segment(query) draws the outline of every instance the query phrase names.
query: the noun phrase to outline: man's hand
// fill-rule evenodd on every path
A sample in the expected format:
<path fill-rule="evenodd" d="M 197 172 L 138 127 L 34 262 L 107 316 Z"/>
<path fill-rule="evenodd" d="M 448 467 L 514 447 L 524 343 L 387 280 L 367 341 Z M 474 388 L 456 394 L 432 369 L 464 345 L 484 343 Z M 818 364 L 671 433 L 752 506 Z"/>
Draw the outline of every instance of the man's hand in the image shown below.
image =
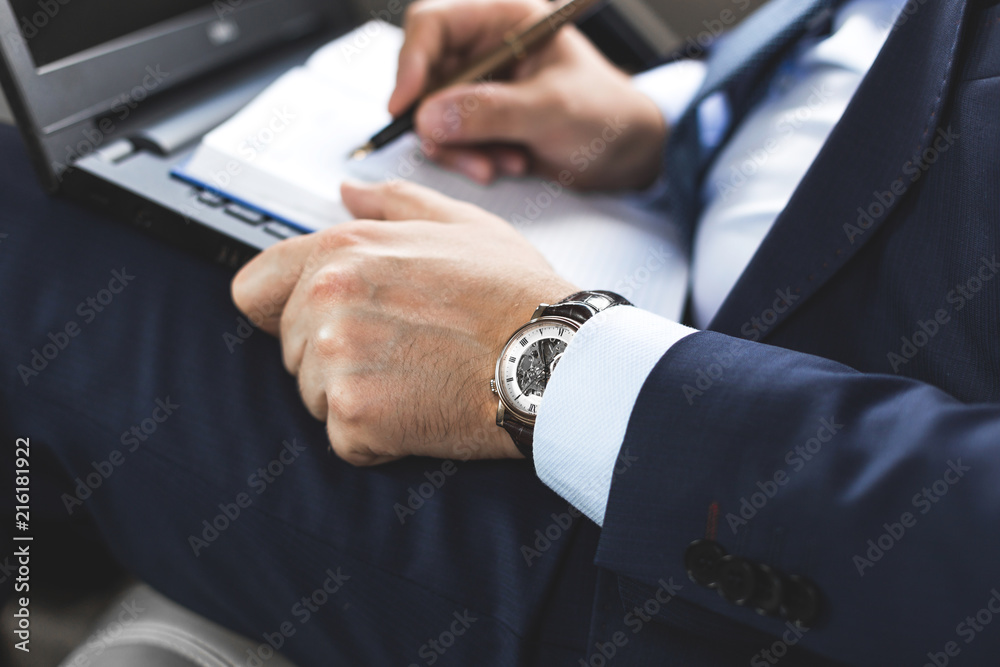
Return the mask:
<path fill-rule="evenodd" d="M 421 103 L 416 116 L 416 130 L 429 157 L 484 184 L 501 175 L 520 175 L 532 170 L 552 180 L 568 169 L 576 188 L 613 190 L 645 187 L 657 177 L 666 130 L 660 111 L 652 101 L 633 87 L 628 77 L 608 62 L 574 26 L 565 26 L 548 43 L 518 63 L 507 82 L 470 83 L 442 90 Z M 475 59 L 499 46 L 509 31 L 522 28 L 525 18 L 542 16 L 553 7 L 543 0 L 420 0 L 407 11 L 405 41 L 400 54 L 396 88 L 389 102 L 389 112 L 399 115 L 433 85 L 445 81 Z"/>
<path fill-rule="evenodd" d="M 371 186 L 343 185 L 343 202 L 359 220 L 275 245 L 254 259 L 232 281 L 234 303 L 267 331 L 280 336 L 285 367 L 298 378 L 303 401 L 315 418 L 326 421 L 332 449 L 341 457 L 354 465 L 374 465 L 412 454 L 449 458 L 515 458 L 520 456 L 507 433 L 495 425 L 496 399 L 488 389 L 500 348 L 541 302 L 555 303 L 578 289 L 560 278 L 537 251 L 506 222 L 482 210 L 409 183 L 398 182 Z"/>

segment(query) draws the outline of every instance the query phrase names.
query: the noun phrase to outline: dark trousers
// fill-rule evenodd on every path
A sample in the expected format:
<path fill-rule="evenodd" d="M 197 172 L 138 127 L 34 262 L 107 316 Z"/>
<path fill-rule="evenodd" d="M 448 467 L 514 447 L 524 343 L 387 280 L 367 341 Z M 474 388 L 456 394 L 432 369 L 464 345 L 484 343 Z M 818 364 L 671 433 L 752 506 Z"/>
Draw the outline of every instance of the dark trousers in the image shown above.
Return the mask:
<path fill-rule="evenodd" d="M 18 137 L 11 128 L 0 128 L 0 432 L 3 449 L 13 449 L 15 438 L 29 438 L 34 451 L 50 450 L 69 482 L 49 491 L 41 482 L 47 471 L 33 469 L 33 509 L 67 519 L 89 513 L 101 540 L 128 570 L 178 602 L 267 646 L 270 641 L 300 665 L 448 665 L 575 664 L 584 653 L 594 597 L 596 526 L 569 515 L 567 503 L 546 488 L 525 462 L 449 462 L 415 458 L 373 469 L 352 469 L 329 452 L 323 427 L 300 404 L 295 380 L 282 369 L 278 341 L 243 324 L 229 297 L 230 273 L 66 201 L 48 199 L 37 186 Z"/>

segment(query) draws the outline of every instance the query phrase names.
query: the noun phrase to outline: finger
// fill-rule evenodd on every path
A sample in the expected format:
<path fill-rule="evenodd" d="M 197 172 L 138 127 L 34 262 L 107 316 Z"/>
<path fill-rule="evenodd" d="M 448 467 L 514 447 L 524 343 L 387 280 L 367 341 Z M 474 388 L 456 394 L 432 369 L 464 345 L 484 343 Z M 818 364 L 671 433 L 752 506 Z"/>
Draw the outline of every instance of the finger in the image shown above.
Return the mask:
<path fill-rule="evenodd" d="M 334 394 L 329 397 L 330 407 L 327 414 L 327 432 L 332 452 L 353 466 L 368 466 L 377 465 L 400 459 L 403 455 L 387 453 L 393 449 L 377 446 L 377 441 L 385 436 L 378 436 L 378 430 L 373 423 L 367 420 L 359 422 L 344 415 L 337 403 L 342 400 L 354 400 L 346 396 L 338 396 L 334 388 Z"/>
<path fill-rule="evenodd" d="M 479 184 L 486 185 L 495 180 L 497 174 L 495 164 L 486 148 L 474 148 L 437 146 L 431 151 L 425 151 L 434 162 L 447 169 L 457 172 Z"/>
<path fill-rule="evenodd" d="M 305 299 L 303 294 L 306 290 L 301 282 L 289 299 L 283 314 L 279 322 L 279 335 L 283 365 L 289 374 L 299 378 L 309 339 L 311 323 L 308 317 L 308 311 L 301 306 Z"/>
<path fill-rule="evenodd" d="M 455 72 L 443 71 L 445 62 L 465 63 L 500 45 L 506 33 L 530 15 L 544 10 L 546 3 L 535 0 L 509 0 L 505 2 L 487 2 L 479 3 L 460 0 L 436 0 L 415 3 L 408 9 L 405 22 L 406 35 L 399 56 L 396 87 L 389 101 L 389 111 L 395 116 L 403 112 L 433 83 L 439 83 L 431 80 L 433 74 L 446 75 Z M 462 58 L 451 58 L 458 55 Z"/>
<path fill-rule="evenodd" d="M 280 319 L 285 305 L 300 277 L 312 250 L 309 235 L 286 240 L 273 246 L 258 255 L 238 272 L 231 283 L 231 295 L 236 306 L 256 325 L 273 335 L 277 333 Z"/>
<path fill-rule="evenodd" d="M 505 176 L 519 177 L 527 173 L 530 162 L 526 150 L 512 146 L 487 146 L 472 148 L 444 146 L 435 146 L 428 154 L 436 163 L 443 167 L 457 172 L 478 183 L 485 185 L 490 183 L 498 177 Z"/>
<path fill-rule="evenodd" d="M 357 218 L 394 221 L 409 220 L 427 220 L 441 222 L 456 222 L 467 221 L 470 217 L 470 205 L 450 198 L 433 190 L 407 181 L 396 180 L 382 183 L 370 184 L 351 182 L 344 182 L 341 187 L 342 200 L 346 208 Z"/>
<path fill-rule="evenodd" d="M 306 408 L 313 417 L 320 421 L 327 421 L 329 405 L 326 389 L 326 378 L 324 368 L 328 371 L 323 358 L 318 351 L 316 345 L 308 344 L 304 346 L 297 377 L 300 395 Z"/>
<path fill-rule="evenodd" d="M 547 128 L 538 121 L 544 111 L 542 107 L 544 91 L 536 79 L 507 83 L 476 83 L 453 86 L 431 96 L 419 106 L 415 118 L 415 128 L 419 136 L 439 144 L 501 142 L 532 145 Z"/>
<path fill-rule="evenodd" d="M 525 149 L 515 146 L 498 146 L 489 151 L 492 160 L 499 174 L 505 176 L 518 177 L 523 176 L 528 173 L 530 166 L 530 161 L 528 153 Z"/>
<path fill-rule="evenodd" d="M 396 83 L 388 104 L 389 111 L 394 117 L 403 113 L 419 96 L 426 89 L 432 68 L 438 66 L 443 57 L 446 46 L 444 38 L 446 15 L 437 11 L 431 3 L 419 3 L 411 6 L 406 18 L 404 42 L 399 53 Z"/>
<path fill-rule="evenodd" d="M 398 456 L 377 454 L 356 439 L 343 424 L 333 418 L 331 413 L 327 419 L 327 431 L 331 451 L 340 458 L 349 464 L 358 467 L 366 467 L 380 465 L 401 459 L 406 456 Z"/>

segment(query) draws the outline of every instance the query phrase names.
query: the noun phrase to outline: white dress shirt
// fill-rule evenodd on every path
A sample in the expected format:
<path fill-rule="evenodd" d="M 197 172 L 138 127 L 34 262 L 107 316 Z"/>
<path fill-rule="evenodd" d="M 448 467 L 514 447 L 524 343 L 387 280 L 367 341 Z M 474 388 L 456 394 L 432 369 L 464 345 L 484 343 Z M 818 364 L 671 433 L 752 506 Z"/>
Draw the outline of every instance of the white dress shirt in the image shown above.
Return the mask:
<path fill-rule="evenodd" d="M 695 233 L 692 261 L 692 308 L 697 326 L 706 326 L 721 306 L 832 131 L 887 38 L 906 0 L 849 0 L 837 10 L 829 36 L 804 41 L 773 78 L 768 96 L 746 116 L 736 133 L 721 150 L 707 176 L 703 193 L 705 204 Z M 696 330 L 637 308 L 620 307 L 584 324 L 567 349 L 547 388 L 534 430 L 535 468 L 541 480 L 600 525 L 603 521 L 613 475 L 634 404 L 650 371 L 672 345 Z M 635 84 L 658 103 L 668 124 L 674 124 L 689 104 L 704 77 L 704 64 L 684 60 L 635 77 Z M 702 143 L 712 146 L 724 135 L 729 122 L 727 102 L 722 94 L 707 98 L 699 108 Z M 623 458 L 618 473 L 627 474 L 627 459 Z"/>

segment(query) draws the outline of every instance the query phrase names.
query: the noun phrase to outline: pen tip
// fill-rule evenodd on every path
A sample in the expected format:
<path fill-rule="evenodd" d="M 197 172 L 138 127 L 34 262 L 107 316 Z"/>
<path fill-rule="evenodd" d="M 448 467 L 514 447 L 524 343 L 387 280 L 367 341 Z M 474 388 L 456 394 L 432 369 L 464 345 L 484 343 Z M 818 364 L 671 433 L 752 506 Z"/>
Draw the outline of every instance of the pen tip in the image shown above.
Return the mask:
<path fill-rule="evenodd" d="M 364 145 L 352 151 L 349 157 L 351 160 L 358 161 L 363 160 L 375 150 L 375 147 L 370 141 Z"/>

